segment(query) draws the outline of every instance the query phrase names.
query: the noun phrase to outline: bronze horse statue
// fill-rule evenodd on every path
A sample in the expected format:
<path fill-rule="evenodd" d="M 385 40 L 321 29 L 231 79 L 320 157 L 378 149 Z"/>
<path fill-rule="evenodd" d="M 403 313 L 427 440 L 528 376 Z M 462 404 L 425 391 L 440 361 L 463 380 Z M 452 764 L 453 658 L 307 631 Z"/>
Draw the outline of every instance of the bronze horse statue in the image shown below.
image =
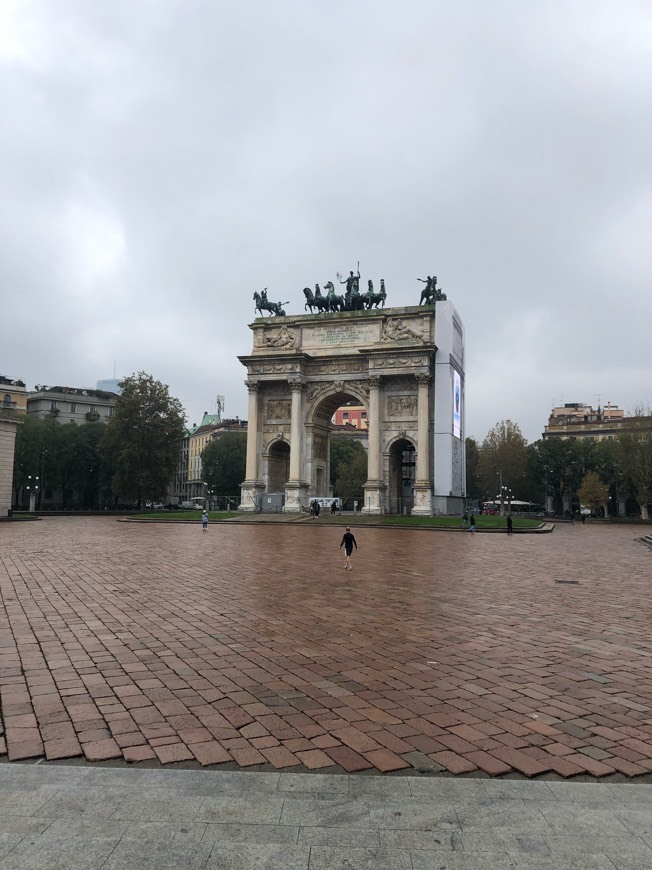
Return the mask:
<path fill-rule="evenodd" d="M 361 298 L 365 300 L 367 310 L 376 307 L 385 307 L 386 293 L 384 279 L 381 279 L 380 284 L 380 292 L 375 294 L 372 280 L 368 280 L 368 290 Z"/>
<path fill-rule="evenodd" d="M 262 316 L 264 311 L 268 311 L 270 315 L 285 316 L 286 312 L 283 310 L 282 305 L 290 303 L 276 303 L 268 301 L 266 293 L 267 289 L 266 287 L 261 294 L 255 291 L 253 295 L 253 298 L 255 302 L 255 309 Z"/>
<path fill-rule="evenodd" d="M 315 287 L 315 291 L 314 295 L 309 287 L 305 287 L 303 291 L 306 301 L 304 308 L 308 308 L 312 314 L 313 312 L 313 308 L 317 310 L 317 312 L 328 312 L 330 309 L 330 303 L 328 298 L 322 295 L 318 283 Z"/>
<path fill-rule="evenodd" d="M 327 298 L 329 302 L 329 311 L 333 312 L 344 311 L 345 297 L 335 293 L 334 285 L 332 281 L 329 281 L 324 284 L 324 289 L 327 290 Z"/>

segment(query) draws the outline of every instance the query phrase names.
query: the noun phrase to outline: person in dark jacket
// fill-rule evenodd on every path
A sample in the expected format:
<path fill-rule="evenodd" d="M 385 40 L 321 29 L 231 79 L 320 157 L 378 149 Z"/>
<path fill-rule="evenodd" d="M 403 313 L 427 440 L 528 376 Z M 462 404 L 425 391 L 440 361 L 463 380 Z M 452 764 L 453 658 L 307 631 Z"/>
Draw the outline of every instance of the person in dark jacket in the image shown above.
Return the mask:
<path fill-rule="evenodd" d="M 349 527 L 346 527 L 346 530 L 344 534 L 340 545 L 340 549 L 344 546 L 346 559 L 345 570 L 352 570 L 351 558 L 354 546 L 357 551 L 357 542 Z"/>

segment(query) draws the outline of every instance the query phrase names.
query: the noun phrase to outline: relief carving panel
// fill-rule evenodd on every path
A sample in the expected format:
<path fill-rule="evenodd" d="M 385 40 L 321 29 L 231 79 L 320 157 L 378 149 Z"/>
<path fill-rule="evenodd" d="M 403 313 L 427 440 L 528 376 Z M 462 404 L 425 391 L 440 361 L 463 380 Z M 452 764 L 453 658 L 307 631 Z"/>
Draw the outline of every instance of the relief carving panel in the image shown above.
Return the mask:
<path fill-rule="evenodd" d="M 401 396 L 390 396 L 387 400 L 387 417 L 408 417 L 417 415 L 417 397 L 413 395 L 403 395 Z"/>
<path fill-rule="evenodd" d="M 282 420 L 291 419 L 291 400 L 280 399 L 278 400 L 269 400 L 267 404 L 267 418 L 269 419 Z"/>

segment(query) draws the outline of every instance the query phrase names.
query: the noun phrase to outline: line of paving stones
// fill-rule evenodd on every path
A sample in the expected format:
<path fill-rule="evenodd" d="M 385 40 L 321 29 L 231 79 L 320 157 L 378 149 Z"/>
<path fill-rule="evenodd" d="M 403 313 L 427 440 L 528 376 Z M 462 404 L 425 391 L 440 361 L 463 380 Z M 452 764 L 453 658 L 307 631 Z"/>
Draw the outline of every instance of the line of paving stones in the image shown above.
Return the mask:
<path fill-rule="evenodd" d="M 502 870 L 521 867 L 530 870 L 641 870 L 652 866 L 652 785 L 485 780 L 278 773 L 117 769 L 83 766 L 0 764 L 0 870 L 83 867 L 87 870 L 163 870 L 180 867 L 201 870 L 241 870 L 245 867 L 264 867 L 268 870 L 460 870 Z"/>
<path fill-rule="evenodd" d="M 338 530 L 312 527 L 217 526 L 204 533 L 196 527 L 127 525 L 102 518 L 52 520 L 6 527 L 0 545 L 0 698 L 4 729 L 0 749 L 13 761 L 33 758 L 197 764 L 279 769 L 407 771 L 539 775 L 644 776 L 652 770 L 652 646 L 650 637 L 649 554 L 628 528 L 566 527 L 552 537 L 426 536 L 405 530 L 361 529 L 354 573 L 343 573 Z M 558 579 L 576 579 L 578 585 L 555 584 Z"/>

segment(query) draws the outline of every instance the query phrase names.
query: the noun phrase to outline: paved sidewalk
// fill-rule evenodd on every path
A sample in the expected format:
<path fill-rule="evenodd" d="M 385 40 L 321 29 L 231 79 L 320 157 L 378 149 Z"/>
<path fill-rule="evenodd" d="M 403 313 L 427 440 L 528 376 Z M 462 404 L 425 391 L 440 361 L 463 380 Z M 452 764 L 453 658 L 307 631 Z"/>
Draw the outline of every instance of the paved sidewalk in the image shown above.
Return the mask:
<path fill-rule="evenodd" d="M 119 523 L 108 517 L 79 517 L 2 525 L 0 540 L 0 706 L 5 736 L 0 731 L 0 753 L 13 761 L 37 758 L 205 766 L 267 770 L 404 771 L 609 777 L 649 777 L 652 770 L 652 645 L 651 552 L 638 541 L 642 530 L 626 526 L 566 525 L 547 535 L 466 535 L 394 529 L 355 529 L 360 549 L 354 555 L 354 572 L 343 572 L 340 529 L 309 525 L 212 525 L 205 534 L 199 526 Z"/>
<path fill-rule="evenodd" d="M 613 784 L 423 777 L 159 770 L 14 764 L 0 764 L 0 870 L 179 870 L 444 870 L 502 870 L 509 867 L 536 870 L 648 870 L 652 865 L 652 785 L 637 783 Z"/>

